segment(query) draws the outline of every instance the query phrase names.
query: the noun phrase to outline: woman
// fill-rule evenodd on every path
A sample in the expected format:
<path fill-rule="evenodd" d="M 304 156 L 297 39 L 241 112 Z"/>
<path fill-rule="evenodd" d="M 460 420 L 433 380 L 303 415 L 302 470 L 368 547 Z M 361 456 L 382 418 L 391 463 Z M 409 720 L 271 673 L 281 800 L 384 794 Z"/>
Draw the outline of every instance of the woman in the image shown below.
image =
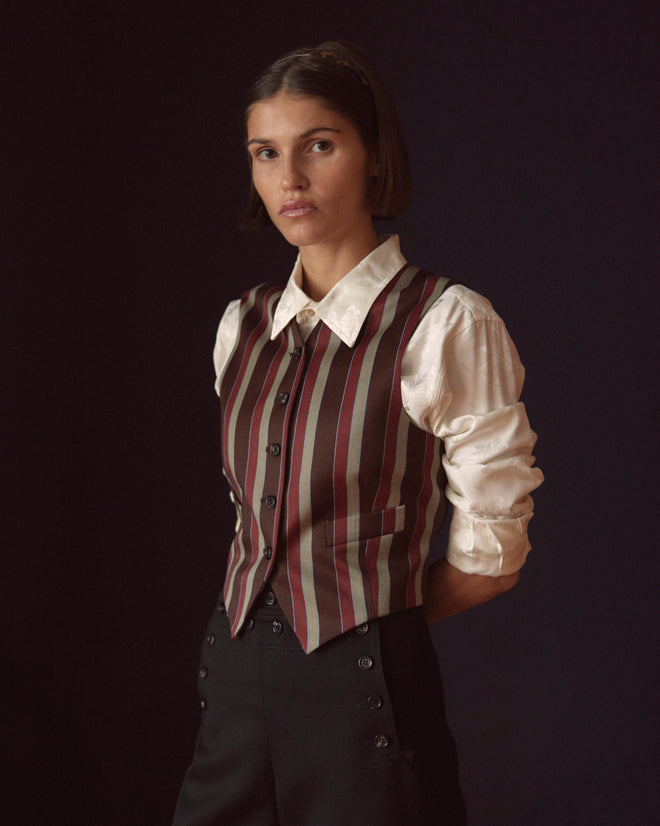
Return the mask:
<path fill-rule="evenodd" d="M 262 284 L 229 305 L 221 321 L 214 355 L 222 410 L 224 470 L 238 514 L 222 596 L 209 624 L 199 674 L 203 718 L 193 761 L 182 786 L 174 822 L 179 826 L 345 826 L 416 826 L 466 823 L 453 741 L 445 720 L 440 675 L 427 623 L 482 602 L 514 586 L 528 550 L 527 525 L 532 513 L 531 491 L 543 480 L 530 455 L 535 440 L 519 398 L 524 371 L 503 324 L 484 297 L 406 264 L 395 236 L 378 238 L 372 219 L 393 217 L 406 206 L 410 189 L 406 150 L 389 92 L 367 57 L 350 43 L 330 42 L 284 56 L 265 71 L 249 93 L 244 122 L 253 183 L 244 226 L 274 225 L 300 253 L 287 284 Z M 446 558 L 427 566 L 429 543 L 442 524 L 449 498 L 454 507 Z"/>

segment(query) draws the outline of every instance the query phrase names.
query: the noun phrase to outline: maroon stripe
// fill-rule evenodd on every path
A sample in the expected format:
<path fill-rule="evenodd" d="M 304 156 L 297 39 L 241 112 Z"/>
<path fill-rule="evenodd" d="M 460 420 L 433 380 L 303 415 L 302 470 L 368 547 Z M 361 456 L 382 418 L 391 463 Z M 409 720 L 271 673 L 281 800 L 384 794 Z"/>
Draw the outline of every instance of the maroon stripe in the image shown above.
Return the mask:
<path fill-rule="evenodd" d="M 368 580 L 370 587 L 371 597 L 374 613 L 378 614 L 380 588 L 380 584 L 377 572 L 377 559 L 381 541 L 380 537 L 367 539 L 365 550 L 365 557 L 368 573 L 369 571 Z"/>
<path fill-rule="evenodd" d="M 399 424 L 399 418 L 388 414 L 380 489 L 377 494 L 374 505 L 375 510 L 384 509 L 387 505 L 391 489 L 391 479 L 398 460 L 396 452 Z M 426 301 L 433 289 L 426 277 L 423 291 L 414 308 L 409 314 L 404 325 L 397 347 L 396 360 L 396 367 L 392 377 L 392 383 L 390 389 L 390 399 L 399 401 L 401 390 L 401 365 L 406 347 L 421 318 Z"/>
<path fill-rule="evenodd" d="M 336 520 L 338 513 L 341 518 L 349 515 L 347 496 L 347 479 L 351 424 L 356 411 L 355 406 L 356 394 L 367 350 L 365 345 L 355 348 L 350 362 L 336 428 L 335 457 L 333 468 L 334 492 L 334 515 Z M 379 329 L 385 308 L 385 302 L 379 302 L 379 306 L 374 306 L 370 315 L 370 326 Z M 346 537 L 345 533 L 336 537 L 336 542 L 346 542 Z"/>
<path fill-rule="evenodd" d="M 234 379 L 224 406 L 223 417 L 224 422 L 222 448 L 224 457 L 230 456 L 227 425 L 229 422 L 238 399 L 239 390 L 242 384 L 253 349 L 261 336 L 268 327 L 270 311 L 270 306 L 269 302 L 281 292 L 281 288 L 272 288 L 265 291 L 263 298 L 261 313 L 256 325 L 246 340 L 238 372 Z M 230 467 L 225 467 L 235 492 L 241 489 Z M 239 322 L 239 335 L 246 320 L 242 318 Z M 224 380 L 221 385 L 221 393 L 224 388 Z M 246 315 L 255 311 L 251 308 Z"/>
<path fill-rule="evenodd" d="M 427 472 L 424 476 L 424 481 L 417 500 L 417 517 L 408 550 L 408 559 L 411 572 L 417 570 L 421 562 L 420 541 L 426 528 L 427 509 L 433 490 L 433 482 L 431 473 Z M 426 439 L 424 459 L 426 469 L 432 467 L 435 450 L 435 440 L 429 435 Z M 413 607 L 415 603 L 414 577 L 410 575 L 406 592 L 407 607 Z"/>
<path fill-rule="evenodd" d="M 406 415 L 401 406 L 401 365 L 406 346 L 423 313 L 426 302 L 436 284 L 425 278 L 420 295 L 406 319 L 397 344 L 395 364 L 390 387 L 390 410 L 387 417 L 381 472 L 379 487 L 374 500 L 374 510 L 381 510 L 387 507 L 391 491 L 393 473 L 399 460 L 397 452 L 400 416 Z M 377 560 L 380 542 L 373 547 L 370 541 L 367 548 L 373 598 L 377 600 L 381 586 L 378 575 Z M 390 548 L 388 562 L 391 589 L 390 600 L 396 599 L 395 591 L 400 575 L 398 570 L 400 563 Z M 399 416 L 392 415 L 391 409 L 394 402 L 400 409 Z M 402 481 L 405 485 L 405 476 L 410 470 L 406 467 Z M 406 596 L 406 602 L 402 607 L 411 607 Z M 410 462 L 409 454 L 406 458 L 406 465 Z"/>
<path fill-rule="evenodd" d="M 365 348 L 359 348 L 353 353 L 345 385 L 336 430 L 333 470 L 333 522 L 335 533 L 334 562 L 342 630 L 355 626 L 355 617 L 350 584 L 350 577 L 347 557 L 348 553 L 347 542 L 348 538 L 346 521 L 337 522 L 338 513 L 343 517 L 349 516 L 348 485 L 347 480 L 351 424 L 354 413 L 355 396 L 365 355 Z M 354 502 L 351 509 L 357 507 Z"/>
<path fill-rule="evenodd" d="M 245 421 L 249 421 L 248 436 L 247 462 L 245 472 L 245 484 L 246 502 L 254 502 L 254 487 L 256 483 L 256 473 L 260 456 L 259 437 L 259 432 L 265 411 L 265 403 L 280 365 L 281 360 L 288 348 L 286 339 L 282 339 L 276 352 L 269 365 L 259 394 L 254 402 L 250 401 L 248 410 L 242 410 L 245 405 L 241 406 L 239 416 L 245 414 Z"/>
<path fill-rule="evenodd" d="M 387 332 L 394 328 L 394 323 L 386 330 L 380 329 L 387 302 L 408 268 L 404 267 L 389 283 L 376 300 L 370 313 L 365 339 L 371 341 L 377 333 L 382 340 Z M 364 589 L 370 595 L 373 613 L 378 613 L 380 585 L 377 563 L 381 542 L 380 538 L 369 538 L 364 547 L 364 565 L 367 572 L 367 580 L 369 587 Z M 382 354 L 379 341 L 371 367 L 372 377 L 391 376 L 387 396 L 389 400 L 388 412 L 391 405 L 393 392 L 397 392 L 396 400 L 400 398 L 400 358 L 396 362 L 396 367 L 392 374 L 392 366 L 387 356 Z M 394 440 L 386 433 L 384 439 L 377 429 L 374 434 L 367 428 L 364 433 L 362 451 L 368 454 L 372 451 L 380 451 L 386 465 L 393 453 L 392 444 L 396 445 L 396 428 L 394 434 Z M 390 467 L 384 475 L 381 465 L 380 481 L 371 506 L 374 511 L 385 509 L 391 487 L 392 463 L 390 459 Z M 380 396 L 382 392 L 382 384 L 377 387 L 372 383 L 363 413 L 366 414 L 372 394 Z M 397 353 L 403 349 L 400 337 L 397 347 Z M 388 421 L 392 418 L 388 413 Z M 397 304 L 401 297 L 399 293 Z M 397 375 L 399 384 L 397 389 Z"/>
<path fill-rule="evenodd" d="M 299 390 L 300 400 L 293 427 L 290 468 L 301 467 L 304 449 L 308 419 L 312 399 L 322 360 L 314 357 L 318 348 L 322 353 L 326 348 L 330 339 L 330 330 L 323 325 L 312 352 L 308 357 L 308 364 L 302 384 Z M 308 625 L 301 573 L 299 531 L 287 531 L 287 576 L 294 613 L 294 629 L 304 648 L 307 648 Z M 293 515 L 299 524 L 300 473 L 291 472 L 287 500 L 287 511 L 290 520 Z"/>
<path fill-rule="evenodd" d="M 239 480 L 245 480 L 245 470 L 249 454 L 244 450 L 239 450 L 239 446 L 246 446 L 244 418 L 241 414 L 245 404 L 245 390 L 239 399 L 240 390 L 251 358 L 255 355 L 258 366 L 261 354 L 255 351 L 260 338 L 268 331 L 273 303 L 282 291 L 278 287 L 262 288 L 255 290 L 253 306 L 244 310 L 240 330 L 249 330 L 237 367 L 223 416 L 223 437 L 225 448 L 225 458 L 232 457 L 232 467 L 226 469 L 242 503 L 242 529 L 232 545 L 226 580 L 225 596 L 233 579 L 230 615 L 233 617 L 232 634 L 236 633 L 239 625 L 238 619 L 244 608 L 246 596 L 245 575 L 254 559 L 255 522 L 250 516 L 249 499 Z M 231 453 L 228 444 L 229 425 L 232 420 L 236 422 L 236 438 Z M 258 370 L 253 369 L 252 375 L 258 374 Z M 263 341 L 261 349 L 268 344 Z"/>
<path fill-rule="evenodd" d="M 246 401 L 246 393 L 238 400 L 238 390 L 245 375 L 251 358 L 256 354 L 256 365 L 259 365 L 263 349 L 268 346 L 269 340 L 262 342 L 261 351 L 256 352 L 259 339 L 268 329 L 273 301 L 277 298 L 280 290 L 270 289 L 264 292 L 259 319 L 246 341 L 238 375 L 234 383 L 230 408 L 225 415 L 226 425 L 224 431 L 226 441 L 232 414 L 236 419 L 236 440 L 234 454 L 234 469 L 241 469 L 244 482 L 242 497 L 243 508 L 252 504 L 255 473 L 250 471 L 250 462 L 255 453 L 250 447 L 254 434 L 255 424 L 258 432 L 260 416 L 254 416 L 259 408 L 256 404 L 251 412 L 249 427 L 244 428 L 242 423 L 248 419 L 242 416 Z M 232 635 L 238 630 L 240 617 L 249 598 L 246 575 L 253 565 L 259 550 L 259 539 L 258 524 L 252 517 L 247 523 L 243 520 L 240 546 L 237 542 L 231 573 L 238 581 L 238 590 L 233 589 L 232 604 L 235 608 L 233 615 Z M 247 443 L 247 450 L 242 456 L 238 455 L 237 444 L 246 445 L 245 433 L 246 429 L 248 434 Z M 259 371 L 255 368 L 251 371 L 253 378 Z M 245 557 L 240 561 L 240 550 L 244 551 Z M 263 415 L 263 406 L 259 415 Z M 262 388 L 268 387 L 264 382 Z M 241 490 L 240 484 L 236 489 Z"/>
<path fill-rule="evenodd" d="M 338 515 L 343 518 L 349 515 L 349 511 L 355 511 L 355 503 L 349 508 L 348 495 L 348 487 L 350 436 L 353 417 L 365 411 L 355 409 L 356 397 L 369 346 L 364 343 L 354 349 L 350 362 L 336 428 L 335 459 L 333 467 L 334 511 L 334 521 L 336 527 Z M 348 551 L 346 544 L 348 539 L 346 522 L 342 521 L 336 530 L 335 541 L 335 567 L 338 584 L 342 630 L 353 627 L 356 623 L 347 557 Z M 384 300 L 375 302 L 369 316 L 369 327 L 382 333 L 381 326 L 386 304 Z M 374 367 L 373 358 L 367 368 Z M 389 294 L 391 289 L 384 291 Z"/>
<path fill-rule="evenodd" d="M 288 348 L 286 339 L 282 337 L 279 347 L 268 368 L 261 390 L 251 411 L 246 411 L 250 416 L 250 423 L 248 429 L 248 440 L 247 463 L 245 473 L 245 498 L 247 502 L 254 503 L 256 476 L 260 451 L 259 442 L 259 432 L 265 411 L 265 401 L 268 396 L 276 376 L 280 363 Z M 247 573 L 260 558 L 259 527 L 257 517 L 250 520 L 251 527 L 249 540 L 250 556 L 244 563 Z M 247 591 L 247 578 L 245 575 L 241 580 L 239 596 L 239 614 L 241 614 L 246 602 L 250 596 Z M 242 405 L 239 414 L 243 413 Z"/>

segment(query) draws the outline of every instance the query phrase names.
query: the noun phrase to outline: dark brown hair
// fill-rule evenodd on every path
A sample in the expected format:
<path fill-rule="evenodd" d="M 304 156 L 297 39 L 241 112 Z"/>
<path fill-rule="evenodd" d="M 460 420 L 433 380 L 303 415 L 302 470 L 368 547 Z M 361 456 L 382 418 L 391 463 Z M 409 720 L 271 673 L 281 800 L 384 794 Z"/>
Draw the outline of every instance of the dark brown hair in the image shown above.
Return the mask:
<path fill-rule="evenodd" d="M 329 108 L 337 112 L 354 124 L 366 148 L 376 156 L 380 173 L 373 179 L 370 194 L 372 218 L 391 218 L 403 211 L 409 203 L 411 192 L 410 174 L 407 151 L 393 99 L 388 87 L 370 60 L 359 47 L 346 41 L 327 41 L 314 48 L 297 49 L 278 59 L 265 70 L 249 90 L 244 111 L 243 122 L 245 134 L 250 110 L 255 103 L 271 98 L 284 88 L 289 94 L 318 98 Z M 252 184 L 249 201 L 241 220 L 241 228 L 254 229 L 269 226 L 271 222 L 266 210 Z"/>

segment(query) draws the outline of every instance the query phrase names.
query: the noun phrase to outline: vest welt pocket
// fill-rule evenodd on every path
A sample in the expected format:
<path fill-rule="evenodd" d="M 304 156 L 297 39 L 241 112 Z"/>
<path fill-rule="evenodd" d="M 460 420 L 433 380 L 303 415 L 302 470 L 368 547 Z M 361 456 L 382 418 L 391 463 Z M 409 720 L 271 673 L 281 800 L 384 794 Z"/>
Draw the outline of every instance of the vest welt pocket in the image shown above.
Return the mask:
<path fill-rule="evenodd" d="M 402 531 L 405 526 L 405 514 L 406 506 L 403 504 L 378 511 L 354 514 L 326 522 L 326 546 L 334 546 L 347 544 L 351 542 L 390 535 Z"/>

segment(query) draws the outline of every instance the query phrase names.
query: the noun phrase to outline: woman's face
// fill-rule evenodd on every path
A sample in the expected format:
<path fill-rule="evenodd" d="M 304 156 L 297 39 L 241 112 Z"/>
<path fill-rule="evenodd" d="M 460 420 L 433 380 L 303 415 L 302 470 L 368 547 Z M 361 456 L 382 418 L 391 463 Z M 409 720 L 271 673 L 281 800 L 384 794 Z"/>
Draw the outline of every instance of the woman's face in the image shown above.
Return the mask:
<path fill-rule="evenodd" d="M 354 125 L 340 114 L 328 108 L 318 98 L 295 96 L 282 90 L 274 96 L 253 105 L 247 119 L 247 146 L 251 157 L 253 183 L 273 223 L 290 243 L 299 247 L 311 245 L 338 245 L 354 243 L 373 231 L 367 192 L 369 178 L 376 174 L 376 169 Z"/>

